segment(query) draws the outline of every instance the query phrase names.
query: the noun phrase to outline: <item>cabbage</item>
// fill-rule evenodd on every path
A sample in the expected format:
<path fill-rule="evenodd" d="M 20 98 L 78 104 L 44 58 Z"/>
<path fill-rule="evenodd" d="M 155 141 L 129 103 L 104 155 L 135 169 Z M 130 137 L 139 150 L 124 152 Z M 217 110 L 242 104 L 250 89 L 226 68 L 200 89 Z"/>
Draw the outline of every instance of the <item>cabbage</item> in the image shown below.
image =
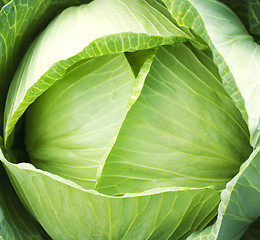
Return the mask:
<path fill-rule="evenodd" d="M 156 239 L 220 240 L 259 239 L 260 193 L 260 64 L 259 29 L 258 1 L 241 3 L 240 9 L 235 1 L 197 0 L 100 0 L 86 1 L 14 0 L 9 2 L 0 1 L 0 110 L 1 114 L 0 161 L 0 239 L 55 239 L 59 240 L 104 239 Z"/>

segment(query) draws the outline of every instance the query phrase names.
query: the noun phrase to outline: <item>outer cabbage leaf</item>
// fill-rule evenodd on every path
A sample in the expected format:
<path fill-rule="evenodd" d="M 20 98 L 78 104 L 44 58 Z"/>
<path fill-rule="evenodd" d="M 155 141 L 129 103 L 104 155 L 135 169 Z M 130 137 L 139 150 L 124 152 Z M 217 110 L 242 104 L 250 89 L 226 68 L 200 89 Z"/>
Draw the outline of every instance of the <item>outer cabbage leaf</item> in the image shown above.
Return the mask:
<path fill-rule="evenodd" d="M 3 168 L 2 163 L 0 166 L 0 237 L 7 240 L 22 240 L 26 239 L 31 240 L 42 240 L 49 239 L 47 235 L 36 220 L 32 217 L 24 207 L 20 201 L 13 188 Z"/>
<path fill-rule="evenodd" d="M 217 205 L 219 196 L 219 192 L 210 187 L 204 188 L 180 188 L 176 187 L 152 189 L 152 190 L 137 194 L 129 194 L 119 197 L 113 197 L 101 194 L 93 190 L 86 190 L 72 182 L 47 172 L 35 169 L 32 165 L 27 163 L 15 164 L 10 163 L 1 156 L 3 162 L 17 192 L 27 207 L 53 239 L 130 239 L 154 239 L 158 240 L 162 239 L 185 239 L 195 230 L 204 228 L 215 214 L 215 209 Z"/>

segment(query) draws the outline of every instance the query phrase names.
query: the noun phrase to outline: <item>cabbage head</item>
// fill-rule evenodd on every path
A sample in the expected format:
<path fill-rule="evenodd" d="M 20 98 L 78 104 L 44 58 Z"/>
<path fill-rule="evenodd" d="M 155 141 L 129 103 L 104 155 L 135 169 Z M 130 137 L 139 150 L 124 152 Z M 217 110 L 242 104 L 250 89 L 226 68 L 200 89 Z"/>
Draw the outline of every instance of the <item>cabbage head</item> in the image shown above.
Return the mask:
<path fill-rule="evenodd" d="M 7 240 L 167 240 L 256 240 L 260 239 L 260 33 L 260 0 L 233 1 L 201 0 L 21 0 L 5 1 L 0 0 L 0 214 L 0 240 Z"/>

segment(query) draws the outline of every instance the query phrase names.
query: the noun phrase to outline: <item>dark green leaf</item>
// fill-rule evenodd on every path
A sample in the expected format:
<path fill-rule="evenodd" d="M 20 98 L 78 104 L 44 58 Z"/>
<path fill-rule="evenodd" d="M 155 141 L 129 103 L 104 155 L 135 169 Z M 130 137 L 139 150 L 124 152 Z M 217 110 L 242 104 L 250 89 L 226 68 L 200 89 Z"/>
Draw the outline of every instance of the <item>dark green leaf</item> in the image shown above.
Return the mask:
<path fill-rule="evenodd" d="M 259 40 L 260 34 L 260 0 L 219 0 L 224 3 L 231 8 L 231 10 L 235 12 L 236 14 L 247 28 L 249 32 L 253 35 L 256 41 Z"/>
<path fill-rule="evenodd" d="M 242 240 L 259 240 L 260 232 L 260 218 L 258 218 L 257 221 L 256 221 L 252 224 L 251 225 L 245 233 L 241 239 Z"/>

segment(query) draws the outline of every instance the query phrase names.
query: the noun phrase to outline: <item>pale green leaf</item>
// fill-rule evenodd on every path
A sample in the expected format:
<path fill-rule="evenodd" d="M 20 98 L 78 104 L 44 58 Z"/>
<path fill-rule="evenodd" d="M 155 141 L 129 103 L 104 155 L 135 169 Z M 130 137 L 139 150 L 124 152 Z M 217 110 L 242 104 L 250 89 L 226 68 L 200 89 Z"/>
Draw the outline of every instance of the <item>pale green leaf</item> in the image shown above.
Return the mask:
<path fill-rule="evenodd" d="M 249 143 L 249 133 L 240 113 L 236 108 L 220 82 L 220 77 L 208 70 L 214 68 L 214 64 L 208 56 L 192 47 L 178 43 L 172 46 L 160 47 L 157 52 L 148 75 L 145 81 L 143 89 L 139 97 L 128 113 L 120 130 L 117 140 L 106 161 L 96 189 L 107 194 L 123 194 L 129 192 L 139 192 L 156 187 L 183 186 L 198 187 L 214 185 L 223 190 L 228 181 L 238 172 L 240 166 L 247 158 L 252 150 Z"/>
<path fill-rule="evenodd" d="M 95 186 L 97 170 L 100 166 L 102 159 L 106 156 L 112 142 L 125 118 L 135 79 L 127 60 L 123 53 L 116 55 L 107 55 L 86 60 L 77 63 L 67 74 L 61 81 L 51 87 L 33 103 L 26 114 L 25 125 L 25 139 L 27 151 L 30 156 L 30 160 L 36 167 L 58 175 L 71 180 L 88 189 Z"/>
<path fill-rule="evenodd" d="M 44 228 L 53 239 L 67 240 L 82 239 L 122 239 L 127 240 L 135 239 L 140 240 L 147 239 L 162 240 L 170 238 L 176 240 L 181 239 L 185 240 L 189 234 L 197 229 L 202 229 L 210 220 L 214 215 L 214 211 L 219 199 L 219 192 L 210 187 L 204 188 L 181 188 L 175 187 L 154 189 L 138 194 L 129 194 L 119 197 L 114 197 L 103 195 L 93 190 L 86 190 L 82 188 L 74 183 L 47 172 L 35 169 L 31 164 L 22 163 L 17 165 L 10 163 L 1 157 L 4 164 L 16 190 L 26 206 L 30 209 L 31 213 L 36 217 Z M 207 217 L 213 213 L 213 216 Z"/>
<path fill-rule="evenodd" d="M 133 70 L 137 75 L 131 92 L 131 96 L 128 102 L 126 115 L 140 95 L 143 87 L 144 86 L 144 82 L 150 70 L 157 49 L 148 49 L 150 50 L 139 51 L 132 53 L 128 53 L 128 60 Z M 96 181 L 100 178 L 106 159 L 114 145 L 117 138 L 123 122 L 123 120 L 116 134 L 110 143 L 109 148 L 105 155 L 104 155 L 98 170 L 96 178 Z M 125 120 L 125 115 L 124 118 Z"/>

